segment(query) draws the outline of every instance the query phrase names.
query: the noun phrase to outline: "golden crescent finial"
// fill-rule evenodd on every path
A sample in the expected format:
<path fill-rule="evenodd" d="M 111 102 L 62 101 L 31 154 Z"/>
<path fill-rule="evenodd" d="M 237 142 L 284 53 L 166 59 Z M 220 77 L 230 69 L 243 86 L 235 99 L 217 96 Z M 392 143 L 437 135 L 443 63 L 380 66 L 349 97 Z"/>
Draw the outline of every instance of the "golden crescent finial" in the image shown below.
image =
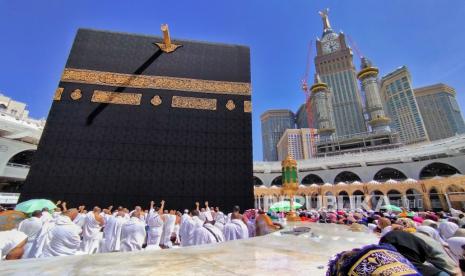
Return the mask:
<path fill-rule="evenodd" d="M 319 14 L 322 18 L 324 28 L 324 32 L 325 31 L 332 28 L 331 27 L 328 16 L 329 12 L 329 8 L 327 8 L 322 11 L 319 11 Z"/>

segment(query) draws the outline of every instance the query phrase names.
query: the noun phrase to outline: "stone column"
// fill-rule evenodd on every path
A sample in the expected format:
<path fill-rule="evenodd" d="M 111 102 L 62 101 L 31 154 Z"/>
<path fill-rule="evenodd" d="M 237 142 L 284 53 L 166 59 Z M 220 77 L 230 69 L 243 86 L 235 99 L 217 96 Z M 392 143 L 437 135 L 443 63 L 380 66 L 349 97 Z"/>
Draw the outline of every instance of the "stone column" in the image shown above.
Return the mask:
<path fill-rule="evenodd" d="M 353 210 L 355 209 L 355 203 L 353 199 L 353 196 L 351 195 L 349 195 L 349 201 L 350 209 Z"/>
<path fill-rule="evenodd" d="M 406 195 L 407 194 L 402 194 L 401 197 L 402 202 L 402 206 L 408 209 L 409 209 L 409 200 Z"/>
<path fill-rule="evenodd" d="M 444 194 L 447 204 L 447 210 L 450 210 L 451 206 L 452 207 L 451 203 L 449 199 L 449 197 L 447 193 Z"/>
<path fill-rule="evenodd" d="M 432 208 L 432 206 L 430 198 L 428 193 L 422 193 L 423 205 L 423 209 L 426 210 L 431 210 Z"/>

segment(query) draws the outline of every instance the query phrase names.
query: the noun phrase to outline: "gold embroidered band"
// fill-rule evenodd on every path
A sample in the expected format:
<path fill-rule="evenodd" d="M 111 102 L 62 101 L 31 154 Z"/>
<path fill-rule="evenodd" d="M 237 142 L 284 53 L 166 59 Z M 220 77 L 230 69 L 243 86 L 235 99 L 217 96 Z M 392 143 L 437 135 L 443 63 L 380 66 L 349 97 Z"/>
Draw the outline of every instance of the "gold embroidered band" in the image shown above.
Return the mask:
<path fill-rule="evenodd" d="M 251 101 L 244 101 L 244 112 L 248 113 L 252 112 L 252 105 Z"/>
<path fill-rule="evenodd" d="M 98 90 L 94 90 L 91 101 L 93 102 L 100 103 L 122 104 L 129 105 L 140 105 L 141 103 L 142 94 L 132 93 L 123 93 L 104 91 Z"/>
<path fill-rule="evenodd" d="M 64 88 L 58 87 L 55 92 L 53 100 L 58 101 L 62 100 L 61 99 L 62 94 L 64 90 Z"/>
<path fill-rule="evenodd" d="M 177 108 L 202 109 L 200 110 L 216 110 L 217 108 L 217 100 L 215 99 L 200 98 L 190 97 L 173 96 L 172 98 L 172 102 L 171 106 Z"/>
<path fill-rule="evenodd" d="M 70 82 L 91 84 L 113 86 L 139 88 L 146 88 L 170 90 L 187 91 L 203 93 L 242 95 L 251 95 L 251 87 L 250 83 L 238 82 L 231 82 L 183 78 L 160 76 L 136 75 L 108 72 L 78 69 L 66 68 L 62 75 L 61 81 L 66 82 Z"/>

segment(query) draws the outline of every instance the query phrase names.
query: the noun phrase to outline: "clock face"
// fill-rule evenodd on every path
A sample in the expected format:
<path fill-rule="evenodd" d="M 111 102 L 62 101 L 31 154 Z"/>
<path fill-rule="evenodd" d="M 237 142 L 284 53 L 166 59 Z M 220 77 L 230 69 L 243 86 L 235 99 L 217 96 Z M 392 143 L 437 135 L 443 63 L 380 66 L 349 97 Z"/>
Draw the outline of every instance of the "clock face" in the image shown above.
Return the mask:
<path fill-rule="evenodd" d="M 331 41 L 324 42 L 322 46 L 322 48 L 323 54 L 327 54 L 332 53 L 340 49 L 341 48 L 339 42 L 336 40 L 329 40 Z"/>
<path fill-rule="evenodd" d="M 338 34 L 331 32 L 332 33 L 325 34 L 322 39 L 321 42 L 326 42 L 330 40 L 336 40 L 338 38 Z"/>

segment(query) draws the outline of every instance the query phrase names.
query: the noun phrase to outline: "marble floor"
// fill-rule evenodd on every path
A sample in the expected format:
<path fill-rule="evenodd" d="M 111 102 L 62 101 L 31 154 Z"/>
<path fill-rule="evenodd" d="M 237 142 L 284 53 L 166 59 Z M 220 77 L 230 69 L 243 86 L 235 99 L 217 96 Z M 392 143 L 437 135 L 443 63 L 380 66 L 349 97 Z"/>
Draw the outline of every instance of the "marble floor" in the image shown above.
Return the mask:
<path fill-rule="evenodd" d="M 378 238 L 373 233 L 353 232 L 343 225 L 308 223 L 298 223 L 298 226 L 307 226 L 312 228 L 312 233 L 307 233 L 297 236 L 276 232 L 266 236 L 243 240 L 228 242 L 216 245 L 210 245 L 166 250 L 146 251 L 126 253 L 115 253 L 36 259 L 13 261 L 6 261 L 1 263 L 0 275 L 313 275 L 325 275 L 327 263 L 330 257 L 338 252 L 378 242 Z"/>

